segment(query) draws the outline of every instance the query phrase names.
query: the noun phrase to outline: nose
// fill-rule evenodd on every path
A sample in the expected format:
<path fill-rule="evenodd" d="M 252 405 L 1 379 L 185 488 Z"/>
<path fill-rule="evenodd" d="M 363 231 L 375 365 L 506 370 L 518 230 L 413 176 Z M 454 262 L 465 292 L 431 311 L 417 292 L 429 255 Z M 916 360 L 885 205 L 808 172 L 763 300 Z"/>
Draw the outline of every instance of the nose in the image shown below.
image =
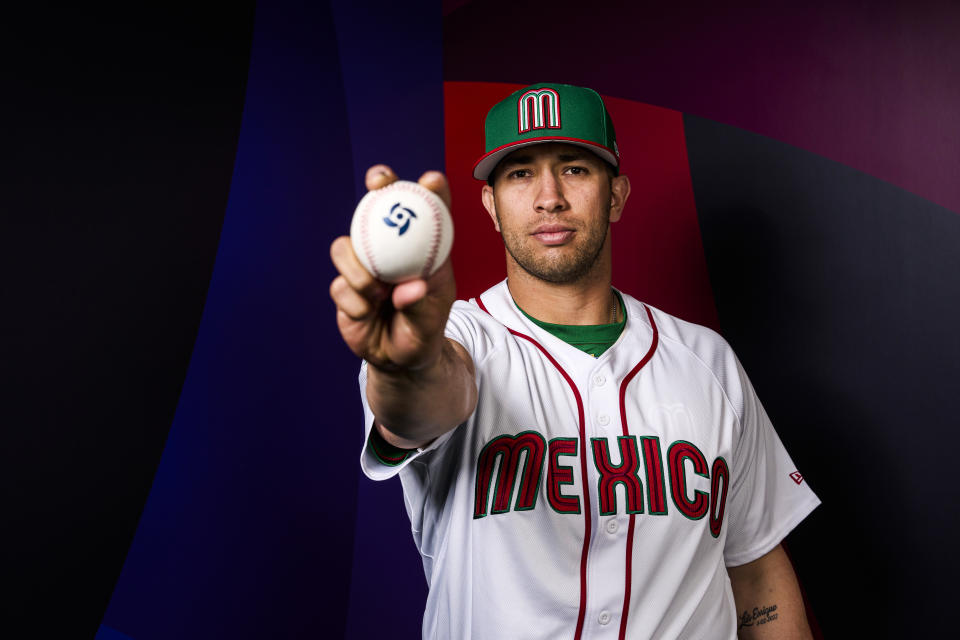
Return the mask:
<path fill-rule="evenodd" d="M 542 213 L 553 213 L 562 211 L 567 207 L 567 203 L 564 198 L 560 181 L 554 176 L 552 172 L 547 171 L 542 173 L 539 181 L 537 194 L 534 204 L 535 210 Z"/>

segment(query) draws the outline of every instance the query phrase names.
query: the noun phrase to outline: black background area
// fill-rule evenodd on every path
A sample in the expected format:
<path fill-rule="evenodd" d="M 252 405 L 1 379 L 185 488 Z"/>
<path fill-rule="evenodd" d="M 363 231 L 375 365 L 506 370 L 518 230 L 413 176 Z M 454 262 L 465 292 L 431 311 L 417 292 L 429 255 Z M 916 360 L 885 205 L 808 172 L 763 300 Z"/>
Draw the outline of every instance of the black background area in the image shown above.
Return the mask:
<path fill-rule="evenodd" d="M 3 481 L 0 485 L 3 514 L 4 629 L 26 624 L 45 637 L 55 626 L 63 637 L 93 637 L 106 606 L 145 501 L 170 426 L 200 320 L 228 195 L 242 111 L 255 3 L 236 2 L 221 10 L 202 4 L 114 10 L 87 5 L 31 5 L 30 13 L 6 11 L 0 20 L 2 168 L 0 172 L 2 377 Z"/>
<path fill-rule="evenodd" d="M 955 624 L 942 614 L 952 608 L 954 588 L 943 588 L 960 568 L 952 549 L 958 524 L 957 491 L 952 476 L 958 442 L 956 404 L 960 351 L 956 320 L 960 313 L 960 217 L 917 196 L 839 164 L 764 137 L 695 117 L 684 117 L 691 170 L 706 257 L 723 332 L 739 355 L 792 458 L 824 503 L 788 539 L 797 567 L 825 637 L 932 637 L 953 635 Z"/>

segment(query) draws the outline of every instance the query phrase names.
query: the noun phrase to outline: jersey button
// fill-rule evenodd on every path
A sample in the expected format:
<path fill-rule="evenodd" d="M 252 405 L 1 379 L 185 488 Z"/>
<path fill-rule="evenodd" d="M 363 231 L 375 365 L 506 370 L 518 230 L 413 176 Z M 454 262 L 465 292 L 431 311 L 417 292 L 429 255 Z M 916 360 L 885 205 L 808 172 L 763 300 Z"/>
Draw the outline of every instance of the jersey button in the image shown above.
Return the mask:
<path fill-rule="evenodd" d="M 609 519 L 606 524 L 606 529 L 609 534 L 615 534 L 617 531 L 619 526 L 617 520 L 613 519 Z"/>
<path fill-rule="evenodd" d="M 606 611 L 602 611 L 598 617 L 598 622 L 602 625 L 606 625 L 610 622 L 611 618 L 610 613 Z"/>
<path fill-rule="evenodd" d="M 595 386 L 602 386 L 605 384 L 606 380 L 605 376 L 601 374 L 599 374 L 594 377 L 593 381 Z"/>
<path fill-rule="evenodd" d="M 605 426 L 609 424 L 610 420 L 609 416 L 605 414 L 602 414 L 598 416 L 597 421 L 601 426 Z"/>

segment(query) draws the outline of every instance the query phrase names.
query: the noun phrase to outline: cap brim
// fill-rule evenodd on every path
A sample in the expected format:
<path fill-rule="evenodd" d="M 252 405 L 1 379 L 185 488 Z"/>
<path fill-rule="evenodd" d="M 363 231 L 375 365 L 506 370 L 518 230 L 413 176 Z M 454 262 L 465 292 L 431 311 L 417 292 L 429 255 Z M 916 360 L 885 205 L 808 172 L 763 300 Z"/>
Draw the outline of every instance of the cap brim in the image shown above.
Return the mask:
<path fill-rule="evenodd" d="M 479 158 L 473 168 L 473 177 L 480 180 L 486 180 L 499 162 L 507 155 L 518 149 L 529 146 L 551 142 L 560 142 L 586 148 L 600 157 L 615 167 L 619 167 L 619 158 L 611 149 L 590 141 L 574 138 L 550 136 L 535 138 L 530 138 L 504 145 L 489 152 Z"/>

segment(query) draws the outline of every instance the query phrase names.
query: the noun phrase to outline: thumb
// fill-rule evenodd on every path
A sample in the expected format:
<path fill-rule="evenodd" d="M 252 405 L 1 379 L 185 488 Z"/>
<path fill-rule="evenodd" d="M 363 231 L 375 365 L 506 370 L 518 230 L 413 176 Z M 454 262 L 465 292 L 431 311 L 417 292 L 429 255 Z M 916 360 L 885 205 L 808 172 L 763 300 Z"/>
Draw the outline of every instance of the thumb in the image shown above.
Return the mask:
<path fill-rule="evenodd" d="M 394 307 L 398 310 L 403 310 L 415 304 L 421 300 L 426 296 L 428 289 L 426 281 L 422 279 L 415 279 L 396 285 L 392 293 L 392 300 Z"/>
<path fill-rule="evenodd" d="M 411 317 L 423 315 L 430 316 L 437 314 L 442 315 L 444 320 L 456 296 L 456 288 L 451 259 L 448 257 L 436 272 L 425 279 L 417 279 L 402 283 L 395 286 L 391 299 L 396 309 Z"/>

